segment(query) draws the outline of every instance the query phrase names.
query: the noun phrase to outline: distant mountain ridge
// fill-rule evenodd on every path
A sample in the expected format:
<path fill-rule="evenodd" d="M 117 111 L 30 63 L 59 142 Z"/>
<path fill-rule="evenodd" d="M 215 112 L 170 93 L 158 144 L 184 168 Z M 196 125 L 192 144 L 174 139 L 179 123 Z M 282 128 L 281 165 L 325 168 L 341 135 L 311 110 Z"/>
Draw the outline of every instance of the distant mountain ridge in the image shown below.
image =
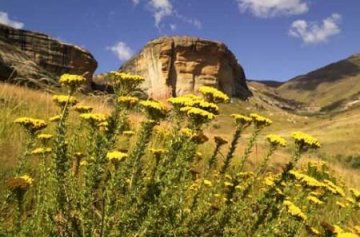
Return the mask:
<path fill-rule="evenodd" d="M 281 98 L 287 101 L 291 101 L 296 104 L 301 105 L 302 109 L 312 111 L 329 111 L 346 109 L 350 106 L 355 105 L 360 101 L 360 54 L 355 54 L 347 58 L 330 64 L 310 72 L 306 74 L 295 77 L 285 82 L 280 82 L 277 84 L 272 81 L 257 81 L 249 82 L 256 88 L 267 94 L 271 93 L 274 98 Z M 258 86 L 260 82 L 263 86 Z"/>

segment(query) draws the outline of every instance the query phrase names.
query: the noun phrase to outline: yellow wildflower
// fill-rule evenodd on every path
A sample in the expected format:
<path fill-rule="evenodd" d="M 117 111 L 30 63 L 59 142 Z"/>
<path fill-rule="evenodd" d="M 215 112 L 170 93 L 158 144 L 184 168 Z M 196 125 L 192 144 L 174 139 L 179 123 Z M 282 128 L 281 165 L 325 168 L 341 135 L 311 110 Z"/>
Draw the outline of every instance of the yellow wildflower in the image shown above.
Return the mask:
<path fill-rule="evenodd" d="M 278 135 L 271 134 L 266 137 L 268 141 L 271 145 L 277 147 L 275 146 L 280 146 L 285 147 L 286 145 L 286 140 L 282 137 Z"/>
<path fill-rule="evenodd" d="M 303 221 L 305 221 L 307 220 L 307 216 L 303 213 L 301 209 L 295 205 L 295 204 L 288 200 L 285 200 L 283 203 L 287 210 L 290 215 L 299 219 Z"/>
<path fill-rule="evenodd" d="M 237 126 L 247 127 L 247 126 L 251 125 L 252 121 L 252 118 L 239 114 L 234 114 L 230 115 L 235 119 L 235 122 Z"/>
<path fill-rule="evenodd" d="M 165 150 L 163 149 L 159 149 L 151 148 L 150 151 L 152 153 L 156 156 L 159 156 L 165 153 Z"/>
<path fill-rule="evenodd" d="M 346 208 L 347 206 L 347 204 L 339 201 L 336 201 L 336 205 L 340 207 L 341 208 Z"/>
<path fill-rule="evenodd" d="M 44 120 L 36 119 L 28 117 L 23 117 L 16 119 L 14 122 L 21 125 L 22 126 L 31 133 L 34 133 L 47 127 L 47 125 L 45 121 Z"/>
<path fill-rule="evenodd" d="M 112 152 L 108 152 L 106 157 L 111 161 L 117 161 L 115 162 L 126 160 L 124 159 L 128 158 L 128 154 L 122 152 L 116 151 L 110 151 Z"/>
<path fill-rule="evenodd" d="M 141 101 L 140 104 L 147 113 L 150 118 L 156 120 L 160 118 L 164 117 L 167 111 L 165 107 L 161 102 L 152 100 L 148 100 L 144 101 Z"/>
<path fill-rule="evenodd" d="M 312 177 L 301 173 L 295 170 L 291 170 L 289 173 L 295 177 L 295 178 L 306 186 L 310 187 L 311 188 L 315 188 L 324 187 L 325 185 L 323 183 Z"/>
<path fill-rule="evenodd" d="M 360 202 L 360 191 L 355 189 L 350 189 L 351 194 L 352 194 L 356 201 Z"/>
<path fill-rule="evenodd" d="M 344 233 L 340 233 L 336 236 L 339 237 L 358 237 L 358 235 L 353 233 L 347 232 L 342 232 Z"/>
<path fill-rule="evenodd" d="M 321 232 L 314 227 L 312 227 L 308 225 L 305 226 L 307 232 L 309 232 L 307 233 L 313 236 L 321 236 Z"/>
<path fill-rule="evenodd" d="M 301 132 L 294 132 L 293 131 L 292 136 L 295 140 L 295 144 L 296 144 L 302 149 L 306 150 L 310 148 L 315 149 L 320 148 L 320 144 L 318 140 L 312 136 L 308 134 Z"/>
<path fill-rule="evenodd" d="M 88 165 L 88 162 L 86 160 L 82 160 L 82 162 L 81 160 L 79 165 L 82 167 Z"/>
<path fill-rule="evenodd" d="M 354 226 L 354 229 L 355 233 L 360 234 L 360 225 L 356 225 L 358 226 Z"/>
<path fill-rule="evenodd" d="M 334 194 L 340 195 L 340 196 L 344 197 L 346 196 L 344 190 L 340 187 L 336 185 L 332 182 L 329 180 L 324 180 L 325 188 L 329 191 Z"/>
<path fill-rule="evenodd" d="M 255 113 L 251 113 L 249 116 L 252 118 L 253 122 L 254 123 L 256 127 L 260 128 L 264 127 L 269 126 L 273 123 L 272 122 L 271 120 L 267 118 L 262 116 Z"/>
<path fill-rule="evenodd" d="M 128 131 L 124 131 L 123 134 L 124 135 L 130 137 L 134 135 L 136 133 L 134 131 L 126 130 Z"/>
<path fill-rule="evenodd" d="M 77 99 L 76 98 L 72 96 L 62 95 L 54 95 L 52 98 L 54 102 L 58 105 L 62 107 L 66 105 L 72 106 L 78 103 Z"/>
<path fill-rule="evenodd" d="M 62 116 L 60 115 L 56 115 L 51 117 L 50 116 L 49 121 L 54 122 L 56 122 L 60 120 Z"/>
<path fill-rule="evenodd" d="M 66 74 L 64 74 L 60 77 L 59 82 L 60 84 L 64 86 L 68 86 L 70 88 L 74 89 L 82 84 L 86 83 L 86 80 L 84 76 L 80 75 Z"/>
<path fill-rule="evenodd" d="M 316 197 L 311 195 L 309 195 L 308 197 L 307 195 L 307 200 L 308 200 L 313 203 L 319 205 L 323 204 L 324 202 L 320 200 Z"/>
<path fill-rule="evenodd" d="M 203 182 L 204 184 L 205 185 L 209 187 L 212 187 L 212 182 L 208 180 L 205 179 Z"/>
<path fill-rule="evenodd" d="M 346 197 L 345 200 L 349 203 L 354 204 L 356 202 L 353 198 L 349 197 Z"/>
<path fill-rule="evenodd" d="M 184 128 L 180 130 L 181 135 L 182 135 L 186 137 L 191 138 L 193 136 L 194 136 L 195 133 L 196 132 L 189 128 Z"/>
<path fill-rule="evenodd" d="M 180 109 L 182 107 L 188 106 L 192 106 L 194 101 L 193 98 L 192 98 L 188 96 L 180 96 L 176 97 L 173 97 L 168 99 L 168 102 L 174 106 L 175 108 Z"/>
<path fill-rule="evenodd" d="M 50 139 L 54 136 L 50 134 L 46 134 L 42 133 L 42 134 L 37 135 L 37 137 L 39 140 L 46 141 L 50 140 Z"/>
<path fill-rule="evenodd" d="M 127 95 L 132 92 L 145 80 L 142 76 L 138 75 L 130 74 L 130 73 L 111 71 L 113 72 L 108 73 L 108 75 L 109 79 L 113 82 L 113 86 L 116 92 L 121 92 L 118 94 L 123 95 Z"/>
<path fill-rule="evenodd" d="M 232 187 L 235 185 L 233 183 L 225 181 L 224 184 L 225 187 Z"/>
<path fill-rule="evenodd" d="M 90 106 L 78 105 L 75 107 L 74 106 L 74 110 L 79 113 L 89 113 L 94 109 Z"/>
<path fill-rule="evenodd" d="M 215 116 L 214 114 L 202 109 L 194 107 L 185 107 L 180 110 L 180 111 L 185 112 L 188 116 L 196 121 L 203 123 L 211 120 L 215 118 Z"/>
<path fill-rule="evenodd" d="M 332 234 L 336 236 L 340 236 L 338 235 L 345 233 L 343 229 L 340 226 L 336 225 L 332 225 L 325 222 L 322 222 L 321 224 L 325 231 L 326 232 L 325 235 Z"/>
<path fill-rule="evenodd" d="M 250 171 L 248 172 L 240 172 L 236 174 L 237 177 L 243 179 L 247 179 L 253 176 L 254 176 L 254 172 Z"/>
<path fill-rule="evenodd" d="M 210 102 L 222 103 L 227 102 L 229 101 L 229 97 L 225 94 L 219 90 L 213 87 L 206 86 L 202 86 L 199 88 L 199 92 Z"/>
<path fill-rule="evenodd" d="M 123 72 L 111 71 L 110 73 L 113 77 L 111 78 L 115 81 L 126 81 L 139 82 L 143 82 L 145 80 L 143 76 L 127 73 Z"/>
<path fill-rule="evenodd" d="M 25 191 L 31 187 L 33 183 L 33 179 L 30 176 L 26 175 L 22 175 L 24 176 L 20 176 L 14 177 L 8 180 L 7 185 L 12 191 Z"/>
<path fill-rule="evenodd" d="M 81 118 L 89 122 L 91 126 L 97 126 L 101 123 L 106 121 L 106 115 L 99 113 L 84 113 L 80 115 L 80 119 Z"/>
<path fill-rule="evenodd" d="M 39 154 L 43 155 L 48 154 L 52 152 L 52 149 L 48 147 L 38 147 L 40 148 L 35 148 L 31 153 L 31 154 L 36 155 L 41 155 Z"/>
<path fill-rule="evenodd" d="M 263 183 L 266 185 L 271 187 L 275 185 L 275 177 L 271 175 L 270 176 L 266 176 L 264 179 Z"/>
<path fill-rule="evenodd" d="M 98 127 L 99 128 L 103 131 L 108 131 L 108 127 L 109 125 L 107 121 L 102 121 L 104 122 L 101 122 L 97 125 Z"/>
<path fill-rule="evenodd" d="M 118 100 L 118 103 L 124 106 L 129 109 L 133 107 L 139 102 L 139 98 L 132 96 L 119 96 L 117 102 Z"/>
<path fill-rule="evenodd" d="M 202 100 L 198 100 L 200 101 L 195 101 L 189 106 L 194 107 L 196 107 L 207 111 L 211 113 L 218 114 L 219 112 L 219 108 L 216 104 Z"/>

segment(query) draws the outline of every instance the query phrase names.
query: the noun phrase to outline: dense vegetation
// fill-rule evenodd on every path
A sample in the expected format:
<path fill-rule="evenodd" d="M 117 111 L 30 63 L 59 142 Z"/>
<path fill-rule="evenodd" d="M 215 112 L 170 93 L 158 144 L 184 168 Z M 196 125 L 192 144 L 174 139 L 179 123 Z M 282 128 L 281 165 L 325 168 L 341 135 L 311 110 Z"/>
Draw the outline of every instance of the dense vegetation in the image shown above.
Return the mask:
<path fill-rule="evenodd" d="M 304 154 L 321 147 L 317 139 L 305 133 L 297 132 L 292 133 L 293 142 L 286 141 L 283 137 L 272 134 L 266 136 L 268 150 L 259 164 L 252 170 L 245 169 L 245 165 L 261 132 L 272 124 L 271 120 L 255 113 L 249 115 L 233 114 L 234 132 L 230 142 L 219 136 L 215 136 L 213 150 L 208 157 L 198 152 L 200 146 L 210 142 L 203 131 L 207 124 L 220 113 L 218 104 L 227 102 L 229 97 L 212 87 L 202 87 L 198 90 L 202 96 L 190 95 L 169 99 L 170 109 L 160 102 L 152 100 L 140 100 L 133 95 L 144 79 L 139 76 L 113 72 L 107 75 L 115 90 L 113 111 L 109 115 L 92 112 L 91 106 L 77 106 L 78 100 L 74 97 L 76 88 L 86 80 L 82 76 L 64 74 L 59 80 L 68 90 L 68 94 L 54 96 L 53 100 L 58 105 L 58 115 L 48 119 L 56 125 L 50 134 L 42 132 L 49 126 L 44 120 L 27 117 L 16 118 L 15 123 L 24 128 L 27 138 L 12 175 L 6 181 L 7 189 L 2 192 L 0 211 L 0 236 L 357 236 L 360 231 L 359 220 L 360 192 L 344 185 L 324 162 L 311 162 L 304 166 L 298 164 Z M 275 153 L 286 145 L 293 153 L 285 167 L 279 172 L 271 172 L 268 165 Z M 245 129 L 251 132 L 239 161 L 234 163 L 235 150 Z M 144 115 L 141 123 L 137 130 L 131 122 L 130 111 L 140 108 Z M 68 118 L 79 112 L 80 123 L 70 123 Z"/>

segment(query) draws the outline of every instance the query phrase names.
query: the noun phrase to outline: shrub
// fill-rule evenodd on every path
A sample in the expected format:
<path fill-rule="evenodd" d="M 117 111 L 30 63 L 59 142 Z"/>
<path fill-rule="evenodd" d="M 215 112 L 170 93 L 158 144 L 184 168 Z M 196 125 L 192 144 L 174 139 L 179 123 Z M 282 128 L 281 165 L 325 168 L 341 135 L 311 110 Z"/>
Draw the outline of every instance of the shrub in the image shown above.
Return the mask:
<path fill-rule="evenodd" d="M 346 186 L 340 184 L 331 173 L 325 163 L 310 163 L 304 167 L 298 167 L 297 163 L 306 152 L 320 148 L 320 143 L 313 136 L 300 132 L 292 133 L 294 141 L 291 145 L 278 135 L 267 135 L 268 150 L 260 164 L 253 170 L 245 170 L 244 165 L 248 160 L 259 135 L 273 121 L 258 114 L 243 115 L 234 113 L 234 135 L 229 142 L 218 136 L 214 138 L 214 149 L 210 157 L 203 157 L 198 152 L 199 145 L 210 141 L 203 132 L 204 127 L 219 114 L 217 103 L 227 102 L 228 97 L 214 88 L 204 87 L 199 90 L 202 96 L 188 95 L 170 99 L 172 110 L 160 102 L 152 100 L 141 101 L 134 96 L 143 80 L 142 77 L 124 73 L 111 72 L 108 77 L 113 84 L 115 95 L 113 111 L 108 115 L 93 112 L 90 107 L 75 107 L 80 119 L 78 127 L 69 127 L 67 119 L 77 101 L 74 96 L 76 87 L 84 81 L 82 77 L 68 75 L 62 76 L 62 84 L 69 89 L 67 95 L 53 97 L 60 110 L 55 120 L 56 127 L 52 135 L 40 133 L 47 125 L 45 121 L 31 118 L 22 118 L 15 121 L 24 127 L 28 135 L 23 154 L 19 157 L 16 172 L 7 182 L 8 191 L 3 199 L 0 212 L 0 235 L 9 236 L 300 236 L 336 236 L 358 231 L 353 222 L 358 213 L 360 197 L 359 191 L 352 190 L 351 195 Z M 268 163 L 276 151 L 285 146 L 290 146 L 294 153 L 289 162 L 280 173 L 268 173 Z M 244 129 L 252 129 L 252 133 L 237 165 L 232 165 L 236 149 Z M 139 128 L 129 127 L 129 112 L 134 109 L 142 111 L 144 116 Z M 225 143 L 230 143 L 224 159 L 220 159 Z M 68 129 L 78 131 L 73 138 L 68 136 Z M 37 164 L 34 168 L 29 163 L 29 159 L 37 159 Z"/>

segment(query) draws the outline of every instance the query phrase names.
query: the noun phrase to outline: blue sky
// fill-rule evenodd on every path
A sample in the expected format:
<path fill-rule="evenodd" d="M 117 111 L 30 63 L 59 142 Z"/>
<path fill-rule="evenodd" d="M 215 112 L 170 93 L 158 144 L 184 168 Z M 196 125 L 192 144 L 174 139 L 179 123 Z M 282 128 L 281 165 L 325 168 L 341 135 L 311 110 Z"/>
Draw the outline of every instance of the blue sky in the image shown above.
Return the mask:
<path fill-rule="evenodd" d="M 69 43 L 77 44 L 89 50 L 99 62 L 97 73 L 115 70 L 133 54 L 140 50 L 147 41 L 163 35 L 189 35 L 224 42 L 235 55 L 245 70 L 247 78 L 262 80 L 287 80 L 295 76 L 347 57 L 355 53 L 360 53 L 360 0 L 354 0 L 189 0 L 28 0 L 0 0 L 0 22 L 16 27 L 45 33 Z"/>

